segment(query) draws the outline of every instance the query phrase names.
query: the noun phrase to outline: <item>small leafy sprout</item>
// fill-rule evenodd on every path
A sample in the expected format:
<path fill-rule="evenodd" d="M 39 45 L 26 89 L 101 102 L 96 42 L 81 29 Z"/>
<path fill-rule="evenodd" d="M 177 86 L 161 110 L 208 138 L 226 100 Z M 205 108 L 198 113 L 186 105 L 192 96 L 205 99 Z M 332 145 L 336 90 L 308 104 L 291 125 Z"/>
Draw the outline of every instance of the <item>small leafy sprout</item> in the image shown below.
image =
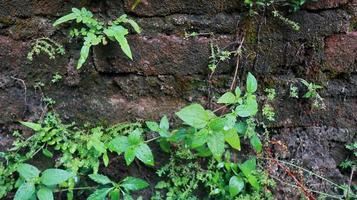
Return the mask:
<path fill-rule="evenodd" d="M 21 164 L 17 166 L 17 171 L 20 175 L 19 181 L 21 184 L 15 194 L 14 200 L 25 200 L 36 199 L 36 195 L 39 200 L 54 200 L 53 193 L 54 186 L 58 185 L 64 182 L 73 177 L 72 173 L 66 171 L 61 169 L 47 169 L 41 173 L 35 166 L 28 164 Z"/>
<path fill-rule="evenodd" d="M 298 87 L 295 86 L 291 84 L 290 87 L 290 92 L 289 96 L 292 98 L 299 98 L 298 93 Z"/>
<path fill-rule="evenodd" d="M 317 108 L 321 108 L 324 109 L 325 107 L 325 105 L 322 97 L 318 94 L 317 90 L 322 88 L 323 87 L 314 83 L 310 83 L 303 79 L 300 79 L 301 82 L 307 87 L 308 91 L 304 94 L 303 98 L 312 99 L 313 99 L 313 107 Z"/>
<path fill-rule="evenodd" d="M 35 83 L 34 86 L 35 89 L 40 89 L 40 88 L 45 86 L 45 84 L 43 82 L 39 81 Z"/>
<path fill-rule="evenodd" d="M 357 160 L 355 159 L 350 159 L 350 158 L 345 160 L 340 163 L 340 167 L 342 167 L 344 169 L 352 168 L 353 166 L 357 166 Z M 357 142 L 353 142 L 355 143 L 348 144 L 346 145 L 346 149 L 350 150 L 353 154 L 352 155 L 353 158 L 357 158 Z"/>
<path fill-rule="evenodd" d="M 266 88 L 265 91 L 267 93 L 267 97 L 268 101 L 273 101 L 276 97 L 276 90 L 273 88 Z"/>
<path fill-rule="evenodd" d="M 215 45 L 211 42 L 210 44 L 211 54 L 208 67 L 212 73 L 215 72 L 216 69 L 218 65 L 221 61 L 225 61 L 229 59 L 233 53 L 233 52 L 228 51 L 224 50 L 222 50 L 216 45 Z"/>
<path fill-rule="evenodd" d="M 31 45 L 31 51 L 27 54 L 27 58 L 29 61 L 33 61 L 33 57 L 34 55 L 38 55 L 41 53 L 47 54 L 50 59 L 55 59 L 56 54 L 63 55 L 65 54 L 65 51 L 62 45 L 51 39 L 47 37 L 43 37 L 43 38 L 36 39 Z"/>
<path fill-rule="evenodd" d="M 135 21 L 127 18 L 127 15 L 124 14 L 115 20 L 108 26 L 94 18 L 91 12 L 84 8 L 80 10 L 76 8 L 73 8 L 71 13 L 64 16 L 55 21 L 53 25 L 57 26 L 63 23 L 75 20 L 76 23 L 80 23 L 86 26 L 80 29 L 80 30 L 75 28 L 71 30 L 70 35 L 73 37 L 84 37 L 84 42 L 80 53 L 80 57 L 77 64 L 77 69 L 80 69 L 88 58 L 90 49 L 93 46 L 101 44 L 107 44 L 107 38 L 113 41 L 117 41 L 120 46 L 122 50 L 128 58 L 132 59 L 132 55 L 130 47 L 126 38 L 127 34 L 129 33 L 128 29 L 123 26 L 123 24 L 130 24 L 136 33 L 140 33 L 141 29 Z"/>
<path fill-rule="evenodd" d="M 123 199 L 132 200 L 133 198 L 130 193 L 133 191 L 136 191 L 144 189 L 148 187 L 149 185 L 147 182 L 141 179 L 133 177 L 127 177 L 121 181 L 117 183 L 116 183 L 108 178 L 107 176 L 99 174 L 93 174 L 89 175 L 90 180 L 91 179 L 95 182 L 101 184 L 102 186 L 94 191 L 87 199 L 88 200 L 101 200 L 106 199 L 107 195 L 110 199 L 115 200 Z"/>
<path fill-rule="evenodd" d="M 184 36 L 185 38 L 196 37 L 199 35 L 197 32 L 192 32 L 190 33 L 185 31 L 184 34 Z"/>
<path fill-rule="evenodd" d="M 57 71 L 52 77 L 52 78 L 51 82 L 54 83 L 56 83 L 60 81 L 61 79 L 62 81 L 63 76 L 62 78 L 62 74 L 61 76 Z"/>
<path fill-rule="evenodd" d="M 263 115 L 267 120 L 271 121 L 275 121 L 275 114 L 274 109 L 271 105 L 267 104 L 265 104 L 263 108 Z"/>
<path fill-rule="evenodd" d="M 145 164 L 149 166 L 154 166 L 154 160 L 152 152 L 150 148 L 143 139 L 142 136 L 143 130 L 141 129 L 136 129 L 127 136 L 118 136 L 109 142 L 108 146 L 109 150 L 116 153 L 120 154 L 124 153 L 124 157 L 127 165 L 130 165 L 134 160 L 136 158 L 143 162 Z"/>
<path fill-rule="evenodd" d="M 280 20 L 291 27 L 293 30 L 298 31 L 300 30 L 300 25 L 297 23 L 287 18 L 282 15 L 276 10 L 275 10 L 273 11 L 272 12 L 273 16 Z"/>
<path fill-rule="evenodd" d="M 56 104 L 56 101 L 53 99 L 49 97 L 43 97 L 42 101 L 48 106 L 52 106 L 52 105 Z"/>

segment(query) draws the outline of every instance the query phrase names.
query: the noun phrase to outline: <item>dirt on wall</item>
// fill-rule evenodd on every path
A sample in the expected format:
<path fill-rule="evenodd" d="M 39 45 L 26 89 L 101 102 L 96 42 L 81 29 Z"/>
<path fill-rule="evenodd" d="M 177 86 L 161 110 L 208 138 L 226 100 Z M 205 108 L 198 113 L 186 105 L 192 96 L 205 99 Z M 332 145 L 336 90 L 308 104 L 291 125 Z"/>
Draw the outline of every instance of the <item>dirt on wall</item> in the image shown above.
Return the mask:
<path fill-rule="evenodd" d="M 38 120 L 44 111 L 40 100 L 43 94 L 54 99 L 56 103 L 53 108 L 65 121 L 113 123 L 146 119 L 157 119 L 164 114 L 171 115 L 181 107 L 191 102 L 207 103 L 208 84 L 207 80 L 211 41 L 221 47 L 229 45 L 233 48 L 237 33 L 243 33 L 246 39 L 239 74 L 242 79 L 249 70 L 255 74 L 259 82 L 259 90 L 262 94 L 265 87 L 275 87 L 279 98 L 274 103 L 274 107 L 277 111 L 277 121 L 268 125 L 274 133 L 272 138 L 285 144 L 287 149 L 274 149 L 276 156 L 282 159 L 294 160 L 297 164 L 321 174 L 325 177 L 340 183 L 348 178 L 337 166 L 349 154 L 344 148 L 346 142 L 357 141 L 357 0 L 322 0 L 304 6 L 300 11 L 293 13 L 283 12 L 286 17 L 301 25 L 300 31 L 295 31 L 268 12 L 259 15 L 249 16 L 249 11 L 238 0 L 144 0 L 135 10 L 131 10 L 132 0 L 0 0 L 0 149 L 6 149 L 11 143 L 10 131 L 21 128 L 16 123 L 21 120 Z M 79 56 L 81 41 L 69 40 L 67 32 L 70 26 L 52 27 L 54 20 L 70 11 L 72 7 L 86 7 L 106 22 L 124 13 L 135 19 L 144 31 L 139 35 L 129 35 L 129 41 L 133 54 L 133 61 L 126 58 L 115 43 L 95 47 L 85 65 L 80 71 L 75 70 L 75 63 Z M 321 92 L 326 108 L 320 110 L 311 108 L 311 101 L 289 98 L 289 87 L 291 83 L 297 83 L 299 77 L 323 85 Z M 32 63 L 26 59 L 32 40 L 45 36 L 52 38 L 65 46 L 66 54 L 53 60 L 41 55 L 36 57 Z M 212 81 L 212 95 L 222 94 L 229 87 L 235 67 L 235 59 L 221 64 Z M 290 187 L 278 187 L 276 194 L 278 199 L 292 199 L 297 196 Z M 305 182 L 318 190 L 334 192 L 320 181 L 312 177 Z M 61 73 L 65 79 L 53 85 L 50 81 L 55 72 Z M 186 38 L 184 33 L 193 31 L 212 34 Z M 38 80 L 46 84 L 42 91 L 35 90 L 34 85 Z"/>

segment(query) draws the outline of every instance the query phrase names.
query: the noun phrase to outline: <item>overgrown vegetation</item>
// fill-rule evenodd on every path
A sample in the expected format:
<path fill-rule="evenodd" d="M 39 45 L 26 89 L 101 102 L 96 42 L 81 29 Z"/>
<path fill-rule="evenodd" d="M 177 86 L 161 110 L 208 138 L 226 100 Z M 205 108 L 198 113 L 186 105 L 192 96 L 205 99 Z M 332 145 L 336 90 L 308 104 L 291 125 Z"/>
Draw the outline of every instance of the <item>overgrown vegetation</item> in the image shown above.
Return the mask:
<path fill-rule="evenodd" d="M 123 123 L 108 127 L 87 124 L 79 128 L 75 123 L 64 124 L 56 113 L 48 112 L 44 119 L 37 122 L 20 122 L 23 126 L 32 130 L 34 134 L 28 138 L 18 131 L 13 132 L 14 141 L 10 149 L 5 152 L 0 152 L 0 198 L 5 197 L 11 192 L 15 192 L 14 200 L 53 200 L 56 193 L 65 194 L 68 200 L 72 200 L 84 195 L 90 200 L 143 199 L 134 192 L 148 188 L 151 184 L 155 184 L 155 192 L 151 195 L 151 200 L 161 200 L 230 199 L 234 200 L 251 199 L 274 199 L 271 191 L 276 185 L 269 175 L 269 171 L 262 167 L 265 154 L 264 148 L 269 146 L 269 132 L 265 123 L 260 121 L 259 115 L 269 122 L 275 121 L 277 114 L 273 106 L 277 93 L 273 87 L 265 89 L 264 103 L 259 106 L 256 94 L 258 89 L 258 81 L 252 73 L 248 73 L 244 88 L 239 86 L 223 94 L 216 102 L 226 109 L 218 114 L 217 110 L 207 109 L 200 104 L 194 103 L 184 107 L 174 114 L 184 123 L 174 125 L 175 128 L 170 127 L 170 119 L 164 115 L 159 122 L 149 121 L 142 123 Z M 77 66 L 79 70 L 88 58 L 90 48 L 95 45 L 106 44 L 108 39 L 117 41 L 125 55 L 132 60 L 132 54 L 126 38 L 129 31 L 122 25 L 128 23 L 139 34 L 140 29 L 136 22 L 123 15 L 112 22 L 105 24 L 93 18 L 93 14 L 84 8 L 80 10 L 74 8 L 71 13 L 58 19 L 54 24 L 55 26 L 70 21 L 75 21 L 77 25 L 70 31 L 71 37 L 83 37 L 84 41 Z M 116 156 L 128 166 L 145 164 L 148 168 L 159 167 L 156 172 L 161 181 L 146 180 L 135 177 L 119 175 L 119 179 L 102 174 L 104 168 L 111 167 L 109 156 Z M 50 39 L 45 38 L 36 40 L 27 58 L 32 61 L 33 56 L 43 52 L 53 59 L 55 55 L 64 53 L 63 47 Z M 218 66 L 219 62 L 228 60 L 232 55 L 241 56 L 241 47 L 236 51 L 227 51 L 211 43 L 211 53 L 209 67 L 212 76 Z M 312 99 L 314 107 L 324 108 L 323 100 L 318 91 L 322 86 L 299 79 L 306 88 L 303 98 Z M 273 6 L 277 3 L 285 3 L 294 11 L 298 10 L 306 0 L 276 1 L 254 1 L 244 0 L 249 7 Z M 158 163 L 155 158 L 157 152 L 152 150 L 153 142 L 170 157 L 166 163 Z M 40 170 L 43 166 L 35 167 L 34 157 L 51 160 L 53 165 L 51 168 Z M 355 198 L 353 185 L 341 187 L 345 193 L 341 198 Z M 356 166 L 355 160 L 348 159 L 341 164 L 341 168 L 352 168 L 352 174 Z M 274 15 L 298 31 L 298 26 L 276 12 Z M 298 86 L 290 85 L 290 97 L 299 98 Z M 56 84 L 63 78 L 61 74 L 54 73 L 51 82 Z M 346 146 L 356 158 L 357 143 Z M 53 99 L 44 96 L 43 101 L 49 106 L 56 103 Z M 39 81 L 35 87 L 39 89 L 45 85 Z M 190 33 L 186 37 L 196 37 L 198 33 Z M 140 2 L 135 0 L 133 8 Z"/>
<path fill-rule="evenodd" d="M 105 45 L 108 42 L 107 39 L 114 41 L 117 41 L 125 55 L 132 60 L 132 55 L 130 47 L 126 38 L 130 30 L 124 27 L 124 24 L 129 24 L 133 28 L 136 33 L 140 33 L 141 30 L 137 23 L 133 20 L 128 18 L 125 14 L 121 16 L 113 21 L 106 24 L 97 20 L 93 16 L 91 12 L 84 8 L 81 9 L 73 8 L 71 13 L 60 18 L 52 25 L 57 26 L 63 23 L 71 21 L 75 21 L 75 23 L 79 25 L 71 29 L 70 34 L 73 37 L 83 37 L 84 42 L 80 52 L 80 57 L 77 64 L 77 69 L 80 69 L 87 59 L 89 54 L 90 48 L 93 46 L 101 44 Z"/>

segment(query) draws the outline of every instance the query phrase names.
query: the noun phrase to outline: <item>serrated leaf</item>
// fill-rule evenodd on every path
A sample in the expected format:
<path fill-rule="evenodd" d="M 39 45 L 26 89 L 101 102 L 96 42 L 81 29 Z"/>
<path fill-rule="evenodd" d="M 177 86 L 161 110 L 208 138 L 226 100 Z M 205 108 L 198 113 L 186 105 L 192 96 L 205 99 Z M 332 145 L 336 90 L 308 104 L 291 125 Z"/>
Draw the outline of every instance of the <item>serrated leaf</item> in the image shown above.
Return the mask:
<path fill-rule="evenodd" d="M 31 183 L 25 182 L 19 187 L 15 194 L 14 199 L 15 200 L 30 200 L 35 193 L 35 187 L 33 183 Z"/>
<path fill-rule="evenodd" d="M 112 182 L 107 176 L 99 174 L 91 174 L 90 173 L 89 178 L 98 183 L 101 184 L 105 185 L 106 184 L 112 183 Z"/>
<path fill-rule="evenodd" d="M 28 164 L 20 164 L 17 168 L 17 172 L 19 173 L 21 177 L 28 181 L 35 178 L 39 176 L 40 172 L 35 166 Z"/>
<path fill-rule="evenodd" d="M 103 189 L 98 189 L 94 191 L 95 192 L 91 194 L 87 199 L 88 200 L 105 200 L 106 197 L 111 190 L 113 190 L 113 188 L 101 188 Z"/>
<path fill-rule="evenodd" d="M 238 136 L 237 131 L 234 127 L 233 129 L 231 129 L 227 131 L 225 131 L 224 138 L 227 143 L 233 148 L 237 150 L 241 150 L 241 147 L 239 135 Z"/>
<path fill-rule="evenodd" d="M 148 187 L 150 185 L 147 182 L 141 179 L 133 177 L 127 177 L 122 181 L 121 186 L 130 191 L 135 191 L 143 189 Z"/>
<path fill-rule="evenodd" d="M 227 92 L 218 99 L 217 103 L 226 104 L 234 104 L 236 102 L 236 98 L 234 94 L 231 92 Z"/>
<path fill-rule="evenodd" d="M 216 160 L 220 160 L 222 155 L 224 152 L 224 134 L 220 132 L 217 132 L 217 133 L 210 135 L 207 142 L 208 147 L 212 153 L 214 157 Z"/>
<path fill-rule="evenodd" d="M 52 190 L 46 187 L 41 187 L 37 192 L 37 196 L 39 200 L 53 200 L 54 198 Z"/>
<path fill-rule="evenodd" d="M 248 93 L 252 94 L 257 90 L 257 86 L 258 86 L 256 78 L 249 72 L 247 78 L 246 86 L 247 90 Z"/>
<path fill-rule="evenodd" d="M 229 192 L 232 197 L 233 197 L 237 195 L 243 190 L 244 186 L 244 180 L 240 177 L 236 176 L 232 176 L 229 182 Z"/>
<path fill-rule="evenodd" d="M 201 105 L 197 104 L 193 104 L 186 107 L 185 107 L 175 114 L 179 117 L 179 118 L 187 124 L 195 128 L 199 129 L 204 128 L 212 117 L 213 117 L 212 114 L 205 110 Z"/>
<path fill-rule="evenodd" d="M 146 143 L 143 143 L 136 147 L 135 152 L 135 156 L 144 163 L 150 166 L 154 166 L 154 160 L 152 152 L 150 148 Z"/>
<path fill-rule="evenodd" d="M 110 151 L 114 151 L 120 154 L 124 152 L 129 148 L 130 144 L 129 145 L 128 137 L 124 136 L 117 136 L 117 137 L 110 141 L 110 144 L 109 142 L 108 147 Z"/>
<path fill-rule="evenodd" d="M 70 178 L 73 177 L 73 174 L 67 171 L 60 169 L 47 169 L 42 173 L 41 178 L 40 177 L 42 183 L 47 186 L 51 186 L 56 185 L 62 183 L 66 181 Z"/>
<path fill-rule="evenodd" d="M 41 124 L 30 122 L 21 122 L 23 121 L 19 122 L 24 126 L 25 126 L 37 132 L 41 130 L 42 128 Z"/>

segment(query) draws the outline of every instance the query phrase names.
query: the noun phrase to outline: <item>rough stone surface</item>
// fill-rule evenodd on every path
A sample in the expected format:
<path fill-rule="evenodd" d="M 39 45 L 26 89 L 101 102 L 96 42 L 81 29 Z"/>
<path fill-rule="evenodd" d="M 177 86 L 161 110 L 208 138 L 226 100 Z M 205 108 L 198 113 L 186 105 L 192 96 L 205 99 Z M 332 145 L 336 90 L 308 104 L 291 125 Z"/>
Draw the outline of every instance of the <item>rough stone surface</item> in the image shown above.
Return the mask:
<path fill-rule="evenodd" d="M 207 105 L 209 97 L 215 99 L 229 88 L 236 64 L 235 59 L 221 62 L 217 71 L 211 81 L 212 87 L 208 86 L 210 47 L 211 43 L 230 51 L 237 50 L 237 32 L 243 34 L 245 38 L 238 74 L 241 83 L 244 83 L 247 72 L 251 71 L 259 79 L 259 96 L 264 94 L 265 87 L 276 88 L 278 96 L 272 105 L 277 111 L 276 122 L 266 124 L 274 134 L 273 139 L 281 141 L 289 151 L 283 151 L 275 146 L 274 154 L 280 158 L 288 160 L 338 182 L 344 182 L 348 175 L 337 167 L 348 154 L 344 148 L 346 142 L 356 141 L 357 117 L 357 0 L 322 0 L 307 5 L 301 10 L 295 13 L 281 12 L 284 16 L 300 25 L 300 31 L 294 31 L 287 24 L 272 16 L 270 12 L 251 17 L 241 1 L 225 0 L 142 0 L 135 10 L 131 10 L 132 0 L 73 1 L 43 0 L 1 0 L 0 7 L 0 151 L 8 147 L 12 140 L 10 132 L 21 127 L 16 123 L 21 120 L 38 120 L 45 110 L 41 101 L 44 96 L 53 98 L 56 102 L 52 109 L 60 114 L 64 121 L 107 123 L 111 124 L 126 121 L 150 119 L 155 120 L 165 114 L 174 117 L 174 113 L 186 104 L 197 102 Z M 72 7 L 87 7 L 102 20 L 110 21 L 125 12 L 135 19 L 143 29 L 142 35 L 129 35 L 128 39 L 133 53 L 133 61 L 126 58 L 117 44 L 112 42 L 105 46 L 101 45 L 94 47 L 87 61 L 81 70 L 75 70 L 82 41 L 68 38 L 69 25 L 64 25 L 59 28 L 50 26 L 56 18 L 69 12 Z M 43 55 L 36 56 L 31 63 L 25 58 L 34 40 L 45 35 L 65 45 L 66 54 L 53 60 Z M 300 83 L 299 78 L 322 85 L 324 89 L 318 91 L 324 99 L 326 110 L 313 109 L 311 100 L 302 98 L 294 99 L 289 97 L 290 84 L 299 87 L 299 96 L 303 96 L 307 89 Z M 279 186 L 276 191 L 276 199 L 299 199 L 299 193 L 288 187 Z M 306 180 L 307 185 L 315 189 L 331 193 L 338 193 L 316 178 Z M 55 84 L 51 83 L 52 76 L 57 72 L 63 76 L 63 80 Z M 120 163 L 116 163 L 124 174 L 139 173 L 137 169 L 126 171 Z M 185 38 L 185 33 L 198 32 L 201 36 Z M 40 90 L 34 87 L 37 82 L 42 82 L 46 85 Z M 144 168 L 149 177 L 156 177 L 152 170 Z M 260 102 L 264 103 L 266 98 L 260 97 Z"/>

